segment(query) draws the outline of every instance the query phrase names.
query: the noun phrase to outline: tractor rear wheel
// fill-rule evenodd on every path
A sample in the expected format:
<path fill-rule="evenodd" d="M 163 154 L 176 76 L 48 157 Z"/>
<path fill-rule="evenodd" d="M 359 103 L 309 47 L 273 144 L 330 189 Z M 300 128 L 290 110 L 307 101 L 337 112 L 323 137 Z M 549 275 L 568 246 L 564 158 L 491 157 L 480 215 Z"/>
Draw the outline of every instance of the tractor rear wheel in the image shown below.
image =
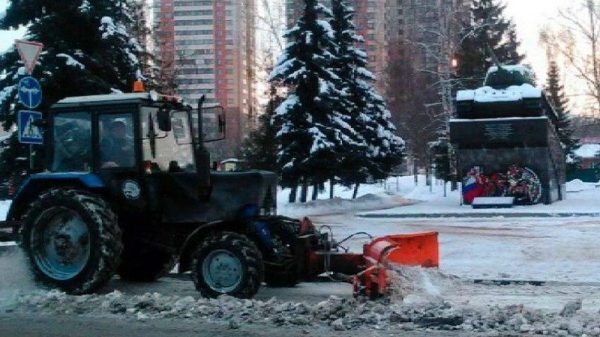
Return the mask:
<path fill-rule="evenodd" d="M 173 268 L 176 263 L 175 255 L 173 255 L 137 242 L 126 240 L 125 247 L 121 259 L 121 263 L 117 272 L 121 279 L 130 282 L 153 282 L 168 274 Z"/>
<path fill-rule="evenodd" d="M 99 197 L 84 191 L 69 189 L 52 189 L 43 193 L 31 205 L 23 217 L 22 244 L 37 280 L 50 286 L 55 287 L 72 294 L 83 294 L 95 291 L 111 279 L 119 263 L 122 248 L 121 233 L 116 216 L 108 204 Z"/>
<path fill-rule="evenodd" d="M 251 298 L 257 293 L 263 279 L 264 269 L 261 252 L 251 240 L 243 235 L 231 232 L 219 232 L 208 237 L 202 242 L 192 256 L 192 277 L 197 289 L 203 296 L 213 298 L 225 294 L 240 298 Z"/>

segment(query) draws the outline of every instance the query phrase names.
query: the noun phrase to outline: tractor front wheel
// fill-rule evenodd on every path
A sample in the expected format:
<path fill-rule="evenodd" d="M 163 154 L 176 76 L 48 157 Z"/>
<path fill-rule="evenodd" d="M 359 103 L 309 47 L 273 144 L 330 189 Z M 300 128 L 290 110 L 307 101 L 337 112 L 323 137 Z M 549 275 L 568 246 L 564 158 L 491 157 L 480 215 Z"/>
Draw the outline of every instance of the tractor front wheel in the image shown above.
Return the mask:
<path fill-rule="evenodd" d="M 116 216 L 108 204 L 98 197 L 84 191 L 68 189 L 52 189 L 41 194 L 37 200 L 33 202 L 23 218 L 22 245 L 27 255 L 36 278 L 43 283 L 73 294 L 81 294 L 93 292 L 111 279 L 118 265 L 122 249 L 121 233 Z"/>
<path fill-rule="evenodd" d="M 264 270 L 261 252 L 253 242 L 245 236 L 237 233 L 229 232 L 221 232 L 209 236 L 202 242 L 193 255 L 192 266 L 192 277 L 197 289 L 203 296 L 213 298 L 225 294 L 240 298 L 251 298 L 257 293 L 263 279 Z"/>

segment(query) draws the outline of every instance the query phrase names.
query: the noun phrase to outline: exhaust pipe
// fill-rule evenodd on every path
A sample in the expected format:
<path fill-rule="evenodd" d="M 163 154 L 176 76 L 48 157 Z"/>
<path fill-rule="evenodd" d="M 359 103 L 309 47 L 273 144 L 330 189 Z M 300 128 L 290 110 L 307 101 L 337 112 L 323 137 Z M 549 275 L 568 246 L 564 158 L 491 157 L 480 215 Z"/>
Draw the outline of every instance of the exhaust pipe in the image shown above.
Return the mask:
<path fill-rule="evenodd" d="M 202 95 L 198 102 L 197 111 L 198 119 L 197 123 L 198 133 L 195 146 L 196 160 L 196 166 L 197 174 L 199 179 L 198 192 L 201 199 L 206 200 L 210 198 L 211 191 L 210 154 L 206 149 L 204 142 L 204 136 L 202 112 L 205 99 L 205 95 Z"/>

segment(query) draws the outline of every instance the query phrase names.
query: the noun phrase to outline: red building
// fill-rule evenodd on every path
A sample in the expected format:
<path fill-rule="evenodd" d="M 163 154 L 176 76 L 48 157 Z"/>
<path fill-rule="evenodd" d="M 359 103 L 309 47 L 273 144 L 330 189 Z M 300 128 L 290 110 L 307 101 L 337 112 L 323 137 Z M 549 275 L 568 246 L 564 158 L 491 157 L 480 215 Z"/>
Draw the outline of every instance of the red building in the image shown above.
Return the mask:
<path fill-rule="evenodd" d="M 192 103 L 203 95 L 207 96 L 207 104 L 219 104 L 226 108 L 228 141 L 217 143 L 213 149 L 215 160 L 238 155 L 241 143 L 254 116 L 256 102 L 254 95 L 255 32 L 254 33 L 255 5 L 254 0 L 154 0 L 154 19 L 158 52 L 160 56 L 163 74 L 163 82 L 173 81 L 176 93 Z"/>

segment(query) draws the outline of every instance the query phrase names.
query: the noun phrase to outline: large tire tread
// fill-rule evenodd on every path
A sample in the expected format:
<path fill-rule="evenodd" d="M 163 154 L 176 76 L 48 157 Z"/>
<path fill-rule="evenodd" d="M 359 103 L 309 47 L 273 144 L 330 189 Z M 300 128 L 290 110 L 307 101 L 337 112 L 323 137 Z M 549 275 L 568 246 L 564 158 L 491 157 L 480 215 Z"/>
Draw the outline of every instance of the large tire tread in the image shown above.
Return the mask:
<path fill-rule="evenodd" d="M 29 258 L 32 269 L 38 281 L 52 287 L 57 287 L 71 294 L 84 294 L 93 292 L 107 283 L 113 276 L 120 263 L 120 257 L 123 249 L 121 232 L 116 215 L 108 204 L 101 198 L 86 191 L 71 189 L 54 188 L 42 193 L 30 206 L 22 218 L 24 224 L 21 234 L 21 243 Z M 31 231 L 45 210 L 57 206 L 68 207 L 78 211 L 84 220 L 91 220 L 91 224 L 87 221 L 90 233 L 96 233 L 97 237 L 91 240 L 96 242 L 96 247 L 92 246 L 90 260 L 81 273 L 70 280 L 62 281 L 53 280 L 37 268 L 31 251 L 30 242 Z"/>
<path fill-rule="evenodd" d="M 217 292 L 212 289 L 204 282 L 200 271 L 202 263 L 202 259 L 208 255 L 212 250 L 219 249 L 229 249 L 240 254 L 242 265 L 245 270 L 243 280 L 237 289 L 226 295 L 228 295 L 240 298 L 252 298 L 258 291 L 264 278 L 264 267 L 261 253 L 254 242 L 244 235 L 232 232 L 219 232 L 208 236 L 199 246 L 192 256 L 192 278 L 197 289 L 204 297 L 215 298 L 222 294 Z"/>

